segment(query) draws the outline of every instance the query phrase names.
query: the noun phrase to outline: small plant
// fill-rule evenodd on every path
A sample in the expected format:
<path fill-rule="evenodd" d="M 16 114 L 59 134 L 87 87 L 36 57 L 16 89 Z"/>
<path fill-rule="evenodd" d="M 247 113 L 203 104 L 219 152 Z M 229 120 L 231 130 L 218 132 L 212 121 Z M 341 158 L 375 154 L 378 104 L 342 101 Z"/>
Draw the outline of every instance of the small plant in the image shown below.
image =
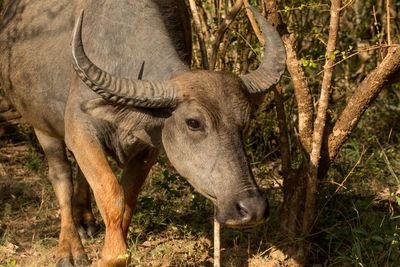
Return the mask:
<path fill-rule="evenodd" d="M 38 173 L 43 162 L 43 155 L 42 155 L 37 152 L 31 147 L 29 147 L 28 153 L 26 156 L 26 161 L 25 165 L 31 172 Z"/>

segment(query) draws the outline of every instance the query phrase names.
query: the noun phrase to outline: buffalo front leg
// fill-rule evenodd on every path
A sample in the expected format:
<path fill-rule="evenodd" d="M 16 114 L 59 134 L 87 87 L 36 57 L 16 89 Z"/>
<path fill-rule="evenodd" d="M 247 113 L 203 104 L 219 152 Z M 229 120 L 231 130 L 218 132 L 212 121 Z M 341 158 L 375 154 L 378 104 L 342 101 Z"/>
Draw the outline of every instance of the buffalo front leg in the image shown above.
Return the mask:
<path fill-rule="evenodd" d="M 91 195 L 89 185 L 80 168 L 78 166 L 78 171 L 76 179 L 74 182 L 73 207 L 73 216 L 75 223 L 77 229 L 81 239 L 88 239 L 88 236 L 93 237 L 97 229 L 94 216 L 92 212 L 91 205 Z"/>
<path fill-rule="evenodd" d="M 98 266 L 126 266 L 126 261 L 123 256 L 127 254 L 127 248 L 125 238 L 122 229 L 122 224 L 125 205 L 124 192 L 117 180 L 109 165 L 101 145 L 96 138 L 85 132 L 86 131 L 75 126 L 74 137 L 68 141 L 69 147 L 74 154 L 75 158 L 92 190 L 98 207 L 106 227 L 105 240 L 101 255 L 101 259 Z"/>
<path fill-rule="evenodd" d="M 61 215 L 61 230 L 59 238 L 59 244 L 56 259 L 56 267 L 77 266 L 88 266 L 88 260 L 72 218 L 72 208 L 71 201 L 73 192 L 72 185 L 71 167 L 66 155 L 64 142 L 58 139 L 49 136 L 36 129 L 35 130 L 37 137 L 45 153 L 49 167 L 49 179 L 53 187 L 59 203 Z"/>
<path fill-rule="evenodd" d="M 148 148 L 143 151 L 133 158 L 128 164 L 123 173 L 121 184 L 124 190 L 125 199 L 126 203 L 125 208 L 123 223 L 123 228 L 124 236 L 126 237 L 133 213 L 136 206 L 137 202 L 138 195 L 147 176 L 152 166 L 158 155 L 158 150 L 152 148 Z"/>

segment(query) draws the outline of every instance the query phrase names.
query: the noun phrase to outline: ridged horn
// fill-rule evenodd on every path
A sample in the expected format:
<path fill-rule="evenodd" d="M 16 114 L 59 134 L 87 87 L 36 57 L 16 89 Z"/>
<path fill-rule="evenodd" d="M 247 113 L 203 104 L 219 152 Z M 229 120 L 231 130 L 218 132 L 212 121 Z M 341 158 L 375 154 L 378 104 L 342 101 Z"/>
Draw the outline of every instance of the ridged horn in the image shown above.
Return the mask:
<path fill-rule="evenodd" d="M 285 69 L 286 55 L 284 46 L 279 34 L 273 26 L 267 22 L 267 20 L 253 7 L 249 5 L 248 7 L 255 17 L 261 29 L 265 42 L 264 58 L 256 70 L 248 74 L 240 76 L 245 85 L 250 93 L 262 93 L 267 91 L 274 85 L 278 83 Z"/>
<path fill-rule="evenodd" d="M 135 80 L 120 78 L 110 74 L 96 66 L 87 56 L 83 48 L 82 35 L 82 28 L 83 12 L 82 10 L 76 23 L 71 44 L 72 46 L 73 66 L 81 80 L 90 88 L 95 92 L 103 97 L 104 99 L 117 104 L 136 107 L 151 108 L 161 108 L 170 107 L 176 104 L 178 100 L 178 88 L 170 81 L 149 81 Z"/>

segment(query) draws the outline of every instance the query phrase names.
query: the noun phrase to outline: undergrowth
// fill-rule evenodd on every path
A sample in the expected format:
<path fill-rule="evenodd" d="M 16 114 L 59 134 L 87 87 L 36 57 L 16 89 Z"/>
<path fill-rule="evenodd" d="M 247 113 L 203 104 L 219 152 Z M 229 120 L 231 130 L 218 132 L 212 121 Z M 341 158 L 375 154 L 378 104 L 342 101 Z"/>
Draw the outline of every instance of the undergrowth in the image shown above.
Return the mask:
<path fill-rule="evenodd" d="M 367 111 L 349 140 L 343 147 L 327 175 L 320 183 L 319 212 L 313 233 L 303 236 L 310 241 L 311 255 L 310 263 L 326 266 L 396 266 L 400 259 L 400 242 L 399 231 L 400 209 L 400 186 L 398 178 L 400 171 L 400 145 L 399 126 L 400 112 L 396 109 L 382 110 L 381 106 L 396 105 L 398 99 L 390 92 L 386 93 Z M 165 156 L 161 156 L 153 168 L 141 192 L 129 231 L 128 240 L 132 264 L 160 266 L 212 266 L 213 244 L 212 220 L 213 216 L 213 205 L 195 191 L 170 165 Z M 281 234 L 279 213 L 282 202 L 282 182 L 279 172 L 279 151 L 274 114 L 272 110 L 268 114 L 256 113 L 248 137 L 246 146 L 257 181 L 269 199 L 271 208 L 270 218 L 268 222 L 253 229 L 240 230 L 222 228 L 222 259 L 225 266 L 266 266 L 272 258 L 277 263 L 283 265 L 287 264 L 285 257 L 277 258 L 281 246 L 296 242 L 296 240 L 288 240 Z M 16 210 L 28 210 L 30 206 L 38 210 L 37 216 L 49 216 L 43 203 L 53 208 L 57 205 L 50 184 L 43 179 L 40 184 L 34 185 L 44 188 L 42 192 L 27 191 L 28 193 L 17 191 L 10 186 L 10 196 L 14 196 L 1 209 L 0 223 L 8 223 L 15 220 Z M 46 162 L 30 129 L 24 129 L 21 134 L 28 142 L 28 152 L 23 160 L 25 169 L 45 177 Z M 6 246 L 17 234 L 8 227 L 1 230 L 0 246 Z M 11 266 L 21 261 L 16 253 L 5 258 L 6 262 L 0 263 L 1 266 Z M 104 236 L 104 225 L 96 237 L 100 247 Z M 53 244 L 58 232 L 51 233 Z M 50 246 L 44 240 L 42 246 Z M 114 167 L 118 175 L 122 173 Z"/>

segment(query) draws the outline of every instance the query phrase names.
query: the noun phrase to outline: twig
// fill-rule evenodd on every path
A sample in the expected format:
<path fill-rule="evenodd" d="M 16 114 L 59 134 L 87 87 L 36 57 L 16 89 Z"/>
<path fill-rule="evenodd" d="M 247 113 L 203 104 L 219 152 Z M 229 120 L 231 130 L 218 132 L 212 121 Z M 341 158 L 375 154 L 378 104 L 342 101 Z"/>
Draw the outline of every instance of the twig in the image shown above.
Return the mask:
<path fill-rule="evenodd" d="M 220 267 L 221 250 L 220 249 L 220 223 L 217 221 L 216 216 L 216 206 L 214 209 L 214 267 Z"/>
<path fill-rule="evenodd" d="M 212 41 L 211 46 L 209 65 L 210 70 L 213 70 L 215 67 L 218 49 L 224 34 L 234 19 L 241 9 L 242 3 L 243 5 L 243 0 L 237 0 L 232 8 L 226 17 L 226 19 L 222 21 L 217 30 L 215 37 Z M 195 0 L 191 0 L 189 1 L 193 1 Z"/>
<path fill-rule="evenodd" d="M 400 47 L 400 45 L 393 44 L 395 45 L 381 45 L 383 46 L 378 45 L 372 46 L 365 48 L 354 50 L 358 52 L 356 52 L 352 54 L 347 56 L 341 60 L 332 65 L 331 67 L 333 67 L 354 56 L 362 52 L 373 50 L 381 48 L 387 48 Z M 323 73 L 324 73 L 325 70 L 323 70 L 319 72 L 315 75 L 317 76 Z M 321 60 L 319 59 L 317 59 L 313 62 Z"/>
<path fill-rule="evenodd" d="M 192 14 L 195 27 L 194 26 L 197 35 L 201 52 L 202 58 L 203 68 L 205 69 L 209 69 L 209 64 L 207 54 L 207 50 L 205 45 L 203 31 L 202 33 L 201 27 L 201 23 L 199 15 L 197 11 L 197 7 L 195 1 L 196 0 L 189 0 L 189 3 Z"/>
<path fill-rule="evenodd" d="M 245 0 L 243 1 L 245 6 L 247 15 L 254 31 L 262 47 L 265 46 L 265 41 L 258 26 L 252 13 L 248 8 L 249 4 L 248 0 Z"/>
<path fill-rule="evenodd" d="M 305 5 L 302 9 L 306 8 L 313 9 L 311 8 L 324 7 L 329 7 L 329 5 L 327 4 L 317 4 L 313 5 Z M 289 8 L 281 10 L 277 10 L 277 12 L 281 12 L 279 13 L 285 12 L 285 13 L 289 11 L 302 10 L 298 7 L 292 7 L 294 8 Z M 327 9 L 326 11 L 328 11 Z"/>
<path fill-rule="evenodd" d="M 348 179 L 355 169 L 360 163 L 364 154 L 365 154 L 365 150 L 363 146 L 363 149 L 359 158 L 355 165 L 352 168 L 340 184 L 338 184 L 338 186 L 335 191 L 324 204 L 320 209 L 319 213 L 318 214 L 315 219 L 313 226 L 314 226 L 317 221 L 319 217 L 322 213 L 327 204 L 328 204 L 333 197 L 335 195 L 336 195 L 339 190 L 344 187 L 344 184 Z"/>
<path fill-rule="evenodd" d="M 262 60 L 259 57 L 256 50 L 253 47 L 249 41 L 240 33 L 236 31 L 233 31 L 237 34 L 244 40 L 247 45 L 255 55 L 257 60 L 261 63 Z"/>
<path fill-rule="evenodd" d="M 375 5 L 373 5 L 373 12 L 375 28 L 376 28 L 378 34 L 378 38 L 379 46 L 381 47 L 382 45 L 381 35 L 378 25 L 378 23 L 376 15 Z M 383 59 L 383 52 L 381 48 L 380 52 L 381 59 Z"/>
<path fill-rule="evenodd" d="M 394 171 L 392 165 L 389 160 L 384 149 L 380 143 L 378 139 L 376 139 L 377 143 L 381 150 L 383 154 L 386 164 L 387 165 L 389 170 L 391 174 L 395 179 L 398 185 L 399 187 L 400 185 L 400 181 L 398 177 Z"/>
<path fill-rule="evenodd" d="M 339 149 L 348 137 L 369 105 L 376 97 L 392 76 L 400 70 L 400 47 L 396 47 L 390 50 L 381 63 L 363 80 L 349 100 L 345 108 L 338 118 L 328 139 L 329 157 L 325 158 L 326 164 L 334 159 L 338 153 Z"/>
<path fill-rule="evenodd" d="M 390 0 L 387 0 L 386 2 L 387 6 L 386 4 L 387 12 L 387 29 L 388 41 L 388 45 L 391 45 L 391 37 L 390 20 Z"/>
<path fill-rule="evenodd" d="M 351 5 L 354 0 L 349 0 L 351 1 L 348 1 L 345 5 L 340 8 L 340 11 L 344 9 L 350 5 Z"/>

